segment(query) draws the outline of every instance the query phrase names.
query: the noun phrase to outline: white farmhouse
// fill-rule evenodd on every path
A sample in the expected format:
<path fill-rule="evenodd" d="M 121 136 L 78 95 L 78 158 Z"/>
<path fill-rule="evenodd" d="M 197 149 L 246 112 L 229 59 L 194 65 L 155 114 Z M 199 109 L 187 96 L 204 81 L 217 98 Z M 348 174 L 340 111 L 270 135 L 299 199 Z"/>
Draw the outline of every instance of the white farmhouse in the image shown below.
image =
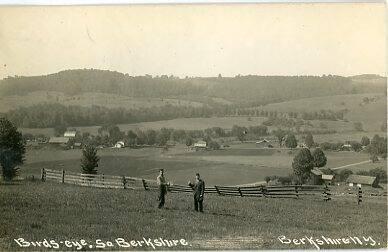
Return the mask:
<path fill-rule="evenodd" d="M 123 141 L 119 141 L 115 144 L 114 148 L 124 148 L 125 146 L 125 145 Z"/>
<path fill-rule="evenodd" d="M 206 148 L 207 147 L 207 143 L 204 141 L 199 141 L 195 143 L 194 142 L 194 147 L 201 148 Z"/>

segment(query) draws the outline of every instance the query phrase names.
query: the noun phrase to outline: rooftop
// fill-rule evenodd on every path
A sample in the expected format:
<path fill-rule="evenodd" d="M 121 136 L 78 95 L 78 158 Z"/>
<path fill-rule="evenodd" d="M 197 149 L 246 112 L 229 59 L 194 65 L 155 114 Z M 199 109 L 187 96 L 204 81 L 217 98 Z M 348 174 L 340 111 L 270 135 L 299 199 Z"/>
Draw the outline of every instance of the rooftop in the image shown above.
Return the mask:
<path fill-rule="evenodd" d="M 375 183 L 376 179 L 376 177 L 369 176 L 357 175 L 353 175 L 353 174 L 349 176 L 346 181 L 348 183 L 360 184 L 369 185 L 373 185 Z"/>

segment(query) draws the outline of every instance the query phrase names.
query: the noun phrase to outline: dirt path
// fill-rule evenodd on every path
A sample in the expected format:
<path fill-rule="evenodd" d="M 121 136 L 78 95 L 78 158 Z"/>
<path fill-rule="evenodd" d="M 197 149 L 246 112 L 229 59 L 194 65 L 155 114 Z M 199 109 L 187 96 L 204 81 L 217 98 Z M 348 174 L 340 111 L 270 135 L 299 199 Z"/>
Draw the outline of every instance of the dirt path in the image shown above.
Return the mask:
<path fill-rule="evenodd" d="M 359 163 L 354 163 L 350 164 L 337 167 L 333 168 L 329 168 L 332 170 L 336 170 L 348 167 L 357 165 L 372 162 L 369 160 L 365 160 L 367 161 L 357 162 Z"/>
<path fill-rule="evenodd" d="M 333 170 L 336 170 L 344 168 L 353 166 L 367 163 L 372 162 L 369 160 L 365 160 L 367 161 L 364 161 L 356 163 L 349 164 L 337 167 L 331 168 L 329 169 Z M 258 182 L 248 183 L 250 184 L 235 185 L 238 186 L 255 186 L 259 185 L 266 184 L 266 181 L 256 181 Z"/>

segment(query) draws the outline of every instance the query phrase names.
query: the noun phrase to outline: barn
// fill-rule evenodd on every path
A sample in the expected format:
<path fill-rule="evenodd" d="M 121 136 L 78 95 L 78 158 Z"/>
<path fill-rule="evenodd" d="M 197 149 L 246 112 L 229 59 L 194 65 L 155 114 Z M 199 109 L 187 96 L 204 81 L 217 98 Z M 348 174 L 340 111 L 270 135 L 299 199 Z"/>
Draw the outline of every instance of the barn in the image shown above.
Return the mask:
<path fill-rule="evenodd" d="M 51 137 L 49 140 L 49 144 L 55 145 L 58 146 L 66 147 L 68 144 L 70 139 L 66 137 Z"/>
<path fill-rule="evenodd" d="M 69 131 L 65 131 L 64 133 L 64 137 L 69 138 L 75 138 L 77 134 L 77 131 L 73 130 Z"/>
<path fill-rule="evenodd" d="M 114 148 L 124 148 L 125 146 L 125 145 L 124 141 L 119 141 L 115 144 Z"/>
<path fill-rule="evenodd" d="M 322 179 L 322 175 L 324 175 L 322 171 L 317 168 L 313 168 L 311 171 L 311 178 L 312 182 L 314 185 L 318 185 L 322 184 L 323 180 Z"/>
<path fill-rule="evenodd" d="M 377 177 L 360 175 L 354 175 L 352 174 L 347 178 L 346 183 L 350 184 L 348 185 L 350 186 L 354 186 L 359 185 L 357 186 L 363 185 L 367 186 L 378 187 L 378 181 Z"/>
<path fill-rule="evenodd" d="M 207 143 L 204 141 L 199 141 L 195 143 L 194 142 L 194 147 L 199 148 L 206 148 L 207 147 Z"/>
<path fill-rule="evenodd" d="M 334 179 L 334 175 L 330 175 L 324 174 L 321 176 L 323 181 L 325 184 L 330 185 L 332 184 Z"/>

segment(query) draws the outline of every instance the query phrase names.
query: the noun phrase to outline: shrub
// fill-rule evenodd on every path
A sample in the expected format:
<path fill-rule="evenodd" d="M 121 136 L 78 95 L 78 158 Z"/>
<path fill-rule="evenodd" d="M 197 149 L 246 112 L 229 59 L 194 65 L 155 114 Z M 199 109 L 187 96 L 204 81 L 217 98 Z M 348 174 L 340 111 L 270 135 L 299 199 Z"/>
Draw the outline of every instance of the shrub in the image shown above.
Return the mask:
<path fill-rule="evenodd" d="M 339 175 L 335 177 L 337 177 L 339 181 L 344 181 L 352 174 L 354 173 L 352 171 L 348 169 L 343 169 L 345 170 L 341 170 L 338 174 Z"/>
<path fill-rule="evenodd" d="M 372 176 L 374 176 L 378 178 L 380 182 L 382 182 L 386 183 L 387 181 L 387 170 L 382 168 L 383 167 L 377 167 L 379 168 L 375 168 L 369 171 L 369 175 Z"/>
<path fill-rule="evenodd" d="M 214 141 L 210 141 L 208 145 L 210 149 L 215 150 L 219 150 L 220 148 L 220 144 L 218 142 Z"/>
<path fill-rule="evenodd" d="M 373 154 L 370 156 L 370 161 L 371 159 L 372 163 L 374 163 L 378 162 L 379 159 L 378 159 L 377 155 Z"/>
<path fill-rule="evenodd" d="M 361 122 L 355 122 L 354 125 L 354 129 L 357 131 L 364 131 L 363 128 L 363 126 Z"/>
<path fill-rule="evenodd" d="M 361 145 L 364 146 L 368 146 L 370 144 L 370 140 L 367 136 L 363 136 L 361 140 Z"/>
<path fill-rule="evenodd" d="M 288 185 L 292 183 L 292 178 L 289 176 L 283 176 L 278 178 L 279 183 L 281 183 L 283 185 Z"/>
<path fill-rule="evenodd" d="M 354 141 L 353 141 L 349 143 L 351 144 L 349 145 L 351 145 L 353 150 L 357 152 L 358 152 L 362 150 L 362 144 L 358 142 Z"/>

